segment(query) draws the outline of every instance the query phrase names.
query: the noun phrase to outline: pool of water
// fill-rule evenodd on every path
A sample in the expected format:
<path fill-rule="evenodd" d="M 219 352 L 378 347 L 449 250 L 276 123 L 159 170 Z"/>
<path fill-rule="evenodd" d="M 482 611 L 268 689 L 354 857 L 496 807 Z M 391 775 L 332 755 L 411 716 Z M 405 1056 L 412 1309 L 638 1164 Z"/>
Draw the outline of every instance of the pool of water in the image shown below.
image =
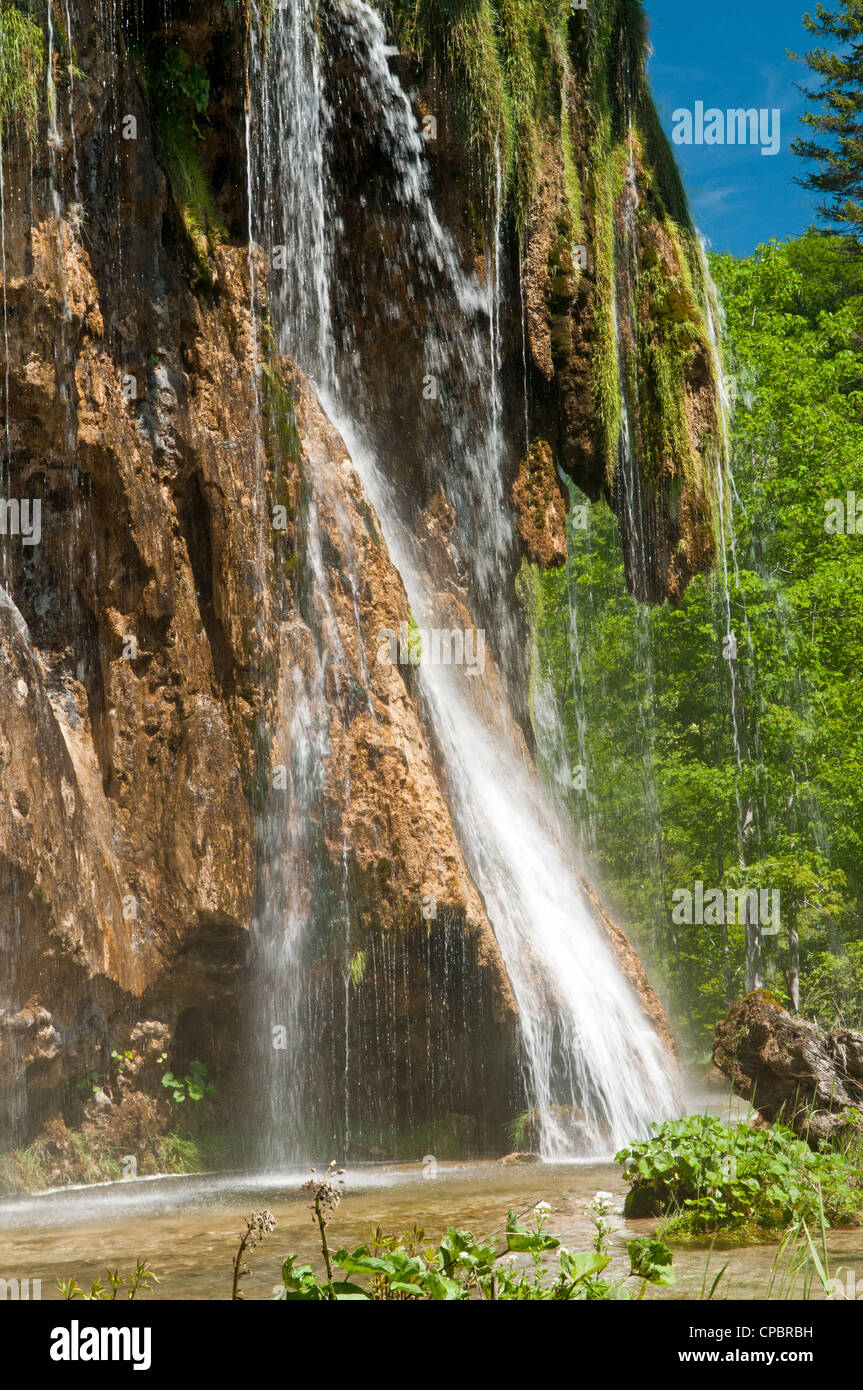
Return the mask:
<path fill-rule="evenodd" d="M 62 1191 L 0 1201 L 0 1277 L 41 1280 L 43 1299 L 60 1298 L 55 1280 L 74 1277 L 85 1287 L 107 1267 L 130 1271 L 138 1258 L 145 1259 L 161 1281 L 150 1296 L 165 1300 L 230 1299 L 232 1262 L 246 1215 L 267 1206 L 278 1221 L 275 1231 L 250 1258 L 255 1275 L 242 1283 L 247 1299 L 271 1299 L 284 1256 L 294 1252 L 321 1269 L 317 1231 L 302 1184 L 308 1172 L 274 1174 L 152 1178 Z M 589 1249 L 593 1230 L 584 1206 L 598 1190 L 611 1192 L 621 1207 L 626 1189 L 616 1166 L 602 1163 L 511 1166 L 497 1162 L 439 1163 L 434 1177 L 419 1163 L 348 1168 L 343 1199 L 328 1231 L 332 1249 L 362 1244 L 377 1224 L 390 1233 L 421 1226 L 432 1241 L 454 1223 L 484 1236 L 502 1232 L 508 1208 L 528 1213 L 539 1200 L 551 1204 L 549 1226 L 572 1249 Z M 717 1297 L 766 1299 L 777 1248 L 773 1245 L 712 1251 L 710 1279 L 728 1261 Z M 668 1291 L 648 1290 L 648 1297 L 700 1298 L 709 1254 L 704 1247 L 675 1248 L 676 1287 Z M 851 1269 L 863 1287 L 863 1231 L 854 1229 L 829 1234 L 831 1273 Z M 625 1240 L 655 1230 L 655 1221 L 627 1221 L 617 1215 L 612 1271 L 626 1273 Z"/>

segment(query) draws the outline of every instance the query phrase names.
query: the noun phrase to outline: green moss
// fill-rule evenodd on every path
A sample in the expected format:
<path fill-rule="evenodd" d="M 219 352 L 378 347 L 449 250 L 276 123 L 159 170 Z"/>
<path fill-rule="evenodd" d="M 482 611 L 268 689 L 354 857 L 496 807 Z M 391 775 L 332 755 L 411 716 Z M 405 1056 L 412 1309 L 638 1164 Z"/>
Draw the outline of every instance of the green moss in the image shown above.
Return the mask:
<path fill-rule="evenodd" d="M 197 274 L 205 286 L 213 283 L 212 254 L 215 246 L 225 240 L 226 232 L 218 212 L 202 162 L 196 137 L 184 119 L 169 108 L 153 114 L 158 156 L 190 247 Z"/>
<path fill-rule="evenodd" d="M 466 120 L 471 146 L 482 149 L 486 156 L 493 151 L 496 139 L 507 136 L 509 125 L 508 104 L 495 36 L 494 12 L 490 0 L 393 0 L 392 12 L 401 48 L 421 64 L 439 57 L 445 61 L 455 79 L 462 110 Z"/>
<path fill-rule="evenodd" d="M 202 136 L 200 122 L 205 121 L 210 92 L 207 74 L 180 50 L 169 50 L 167 54 L 130 45 L 139 76 L 147 97 L 158 159 L 166 178 L 171 198 L 191 256 L 195 280 L 209 288 L 214 282 L 212 258 L 215 247 L 225 240 L 227 233 L 218 211 L 202 159 Z"/>
<path fill-rule="evenodd" d="M 542 167 L 542 148 L 549 121 L 559 129 L 561 87 L 569 72 L 567 27 L 571 11 L 568 0 L 391 0 L 391 15 L 399 45 L 421 65 L 442 61 L 452 77 L 469 144 L 487 180 L 494 177 L 496 158 L 500 163 L 506 200 L 513 208 L 518 226 L 525 225 Z"/>
<path fill-rule="evenodd" d="M 699 466 L 686 425 L 684 379 L 696 343 L 704 343 L 706 290 L 699 251 L 679 171 L 652 102 L 646 78 L 647 24 L 641 0 L 596 0 L 582 13 L 560 0 L 390 0 L 397 41 L 421 64 L 442 60 L 453 80 L 471 145 L 488 177 L 493 176 L 496 153 L 504 164 L 506 196 L 520 231 L 529 221 L 544 160 L 562 169 L 566 205 L 557 211 L 553 235 L 574 244 L 592 244 L 594 265 L 592 366 L 600 444 L 608 486 L 614 479 L 622 424 L 621 391 L 634 403 L 646 390 L 645 444 L 658 474 L 662 461 L 673 457 L 687 478 Z M 641 152 L 639 174 L 646 182 L 651 216 L 658 219 L 677 252 L 679 281 L 665 288 L 659 269 L 631 308 L 645 326 L 622 383 L 614 311 L 617 288 L 615 219 L 633 140 Z M 567 318 L 581 270 L 567 267 L 568 284 L 551 260 L 549 299 L 553 355 L 564 358 L 571 347 Z M 588 178 L 584 188 L 573 136 L 573 118 L 580 110 L 589 144 Z"/>
<path fill-rule="evenodd" d="M 592 359 L 594 396 L 607 484 L 611 487 L 616 466 L 622 423 L 620 361 L 615 320 L 616 285 L 615 206 L 623 186 L 626 153 L 622 145 L 607 150 L 597 158 L 592 173 L 592 210 L 594 225 L 594 271 L 595 281 L 593 350 Z M 603 129 L 607 132 L 607 122 L 603 122 Z"/>
<path fill-rule="evenodd" d="M 45 78 L 45 49 L 43 33 L 39 25 L 22 10 L 4 0 L 0 15 L 0 136 L 4 133 L 7 126 L 20 126 L 25 132 L 32 148 L 35 144 L 41 91 Z"/>
<path fill-rule="evenodd" d="M 586 237 L 583 215 L 581 182 L 573 145 L 571 123 L 565 88 L 561 88 L 561 107 L 560 128 L 566 198 L 571 221 L 572 241 L 580 245 L 585 245 Z"/>

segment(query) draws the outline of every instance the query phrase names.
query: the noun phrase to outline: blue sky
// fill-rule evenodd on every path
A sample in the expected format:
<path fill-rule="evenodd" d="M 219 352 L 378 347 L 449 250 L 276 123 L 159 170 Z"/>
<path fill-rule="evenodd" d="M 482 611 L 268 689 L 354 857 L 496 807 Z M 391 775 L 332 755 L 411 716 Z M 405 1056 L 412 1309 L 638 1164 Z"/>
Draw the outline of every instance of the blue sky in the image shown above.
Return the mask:
<path fill-rule="evenodd" d="M 816 45 L 801 23 L 803 12 L 816 8 L 812 0 L 676 0 L 645 0 L 654 51 L 650 66 L 652 88 L 665 130 L 671 136 L 673 112 L 680 107 L 693 110 L 698 100 L 707 108 L 778 108 L 781 112 L 781 148 L 775 156 L 762 156 L 759 146 L 682 145 L 674 148 L 683 174 L 696 222 L 713 250 L 745 255 L 772 236 L 783 239 L 801 232 L 815 220 L 811 193 L 792 182 L 807 167 L 790 150 L 791 139 L 805 130 L 798 121 L 807 103 L 793 83 L 807 81 L 808 68 L 787 58 L 787 48 L 799 53 Z"/>

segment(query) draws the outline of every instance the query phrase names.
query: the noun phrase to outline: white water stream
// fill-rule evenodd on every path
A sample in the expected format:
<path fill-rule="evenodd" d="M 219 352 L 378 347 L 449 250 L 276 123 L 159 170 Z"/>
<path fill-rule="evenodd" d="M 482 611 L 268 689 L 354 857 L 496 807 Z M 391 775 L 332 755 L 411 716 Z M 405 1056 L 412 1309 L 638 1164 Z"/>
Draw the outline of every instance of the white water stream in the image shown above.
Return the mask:
<path fill-rule="evenodd" d="M 519 1008 L 526 1091 L 540 1118 L 541 1151 L 548 1158 L 607 1153 L 678 1109 L 674 1067 L 592 915 L 566 847 L 567 837 L 531 763 L 508 709 L 486 712 L 463 668 L 424 664 L 420 669 L 421 698 L 446 770 L 447 793 L 459 840 L 497 938 Z M 388 157 L 391 195 L 410 218 L 412 244 L 404 249 L 419 287 L 459 311 L 441 327 L 446 311 L 431 314 L 423 366 L 449 387 L 442 404 L 450 447 L 422 465 L 433 468 L 453 505 L 462 554 L 469 557 L 475 596 L 494 610 L 498 669 L 508 669 L 503 648 L 517 640 L 517 625 L 500 585 L 514 538 L 505 496 L 500 369 L 500 180 L 495 192 L 492 246 L 485 285 L 463 266 L 434 209 L 424 141 L 410 103 L 392 69 L 382 21 L 363 0 L 346 0 L 339 14 L 354 61 L 362 71 L 366 97 L 379 111 L 378 140 Z M 327 412 L 340 431 L 375 512 L 419 626 L 432 629 L 450 626 L 437 607 L 435 576 L 427 570 L 409 525 L 410 501 L 356 416 L 331 326 L 337 317 L 340 286 L 331 275 L 339 189 L 328 184 L 327 140 L 330 118 L 323 95 L 322 53 L 309 0 L 297 0 L 274 16 L 268 51 L 258 76 L 262 89 L 264 236 L 285 246 L 289 275 L 276 280 L 272 309 L 278 343 L 309 375 Z M 327 740 L 321 674 L 295 693 L 285 714 L 294 772 L 292 811 L 281 831 L 297 868 L 296 885 L 284 884 L 290 903 L 286 925 L 276 898 L 259 926 L 271 983 L 295 997 L 291 1017 L 298 1021 L 297 992 L 306 987 L 296 967 L 305 948 L 310 916 L 300 862 L 308 858 L 307 817 Z M 325 607 L 328 578 L 317 547 L 313 476 L 307 544 L 320 603 Z M 297 1125 L 297 1117 L 277 1113 L 291 1098 L 289 1090 L 274 1106 L 273 1123 Z M 331 644 L 318 652 L 319 672 L 340 658 Z"/>

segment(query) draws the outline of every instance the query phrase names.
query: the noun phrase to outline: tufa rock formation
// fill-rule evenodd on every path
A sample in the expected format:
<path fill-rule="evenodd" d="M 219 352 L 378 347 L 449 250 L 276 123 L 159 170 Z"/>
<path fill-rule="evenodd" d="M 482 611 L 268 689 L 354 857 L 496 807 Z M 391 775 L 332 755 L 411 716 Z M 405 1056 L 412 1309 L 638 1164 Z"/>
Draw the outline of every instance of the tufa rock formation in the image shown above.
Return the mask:
<path fill-rule="evenodd" d="M 753 1105 L 768 1123 L 781 1122 L 814 1147 L 843 1140 L 860 1133 L 863 1102 L 863 1035 L 845 1028 L 826 1034 L 816 1026 L 793 1017 L 762 990 L 745 996 L 716 1027 L 713 1058 L 720 1071 L 732 1080 L 735 1092 Z"/>
<path fill-rule="evenodd" d="M 30 20 L 34 106 L 3 112 L 4 265 L 3 495 L 41 501 L 40 545 L 0 535 L 0 959 L 0 1147 L 24 1143 L 45 1127 L 57 1157 L 51 1173 L 74 1176 L 64 1131 L 83 1124 L 108 1154 L 142 1143 L 171 1126 L 152 1045 L 178 1075 L 199 1060 L 218 1084 L 221 1112 L 236 1119 L 247 1099 L 237 1040 L 248 1027 L 253 924 L 295 892 L 314 902 L 321 926 L 307 997 L 321 1054 L 350 1072 L 354 1098 L 383 1130 L 407 1121 L 451 1124 L 468 1147 L 500 1151 L 504 1126 L 523 1102 L 514 1002 L 498 948 L 454 830 L 432 734 L 425 726 L 411 667 L 376 662 L 379 633 L 410 621 L 406 595 L 344 446 L 301 373 L 271 343 L 263 252 L 248 243 L 244 117 L 248 46 L 246 8 L 180 2 L 167 18 L 143 0 L 115 10 L 83 0 L 53 37 L 53 113 L 44 109 L 46 35 Z M 592 498 L 604 493 L 627 516 L 620 466 L 619 378 L 628 380 L 650 514 L 651 556 L 640 569 L 624 524 L 632 586 L 652 597 L 678 596 L 691 573 L 712 558 L 707 477 L 716 410 L 697 257 L 644 84 L 641 39 L 628 33 L 627 7 L 616 0 L 565 20 L 565 42 L 548 46 L 537 150 L 511 166 L 517 194 L 501 228 L 506 311 L 501 327 L 509 479 L 519 541 L 499 590 L 511 596 L 522 556 L 553 565 L 564 561 L 562 469 Z M 395 252 L 405 231 L 387 200 L 380 152 L 336 8 L 324 5 L 343 232 L 338 273 L 357 291 L 336 331 L 356 348 L 357 393 L 374 403 L 372 433 L 398 449 L 417 525 L 440 560 L 453 613 L 467 612 L 469 584 L 451 539 L 451 509 L 441 481 L 421 468 L 434 418 L 418 414 L 408 371 L 429 308 Z M 466 124 L 463 68 L 439 32 L 408 35 L 396 6 L 406 56 L 395 61 L 412 85 L 418 111 L 438 114 L 432 168 L 436 205 L 467 267 L 485 264 L 488 182 Z M 304 876 L 278 840 L 285 807 L 274 771 L 291 765 L 306 703 L 318 687 L 329 711 L 325 758 L 309 824 Z M 209 80 L 209 109 L 198 133 L 166 100 L 161 66 L 175 49 Z M 597 917 L 660 1034 L 671 1045 L 670 1029 L 632 949 L 593 899 Z M 613 351 L 610 314 L 618 280 L 622 297 L 638 282 L 641 296 Z M 674 401 L 650 394 L 674 342 L 678 389 Z M 326 585 L 318 585 L 304 525 L 313 501 Z M 331 908 L 348 884 L 352 918 L 336 939 Z M 343 1102 L 316 1089 L 324 1131 Z M 523 248 L 528 361 L 524 362 L 518 243 Z M 627 108 L 632 97 L 634 174 L 627 178 Z M 345 969 L 363 978 L 346 1019 Z M 94 1075 L 99 1103 L 77 1083 Z M 524 456 L 524 408 L 534 443 Z M 373 1055 L 373 1094 L 362 1089 Z M 388 1034 L 378 1045 L 383 998 Z M 621 44 L 641 55 L 627 68 Z"/>

